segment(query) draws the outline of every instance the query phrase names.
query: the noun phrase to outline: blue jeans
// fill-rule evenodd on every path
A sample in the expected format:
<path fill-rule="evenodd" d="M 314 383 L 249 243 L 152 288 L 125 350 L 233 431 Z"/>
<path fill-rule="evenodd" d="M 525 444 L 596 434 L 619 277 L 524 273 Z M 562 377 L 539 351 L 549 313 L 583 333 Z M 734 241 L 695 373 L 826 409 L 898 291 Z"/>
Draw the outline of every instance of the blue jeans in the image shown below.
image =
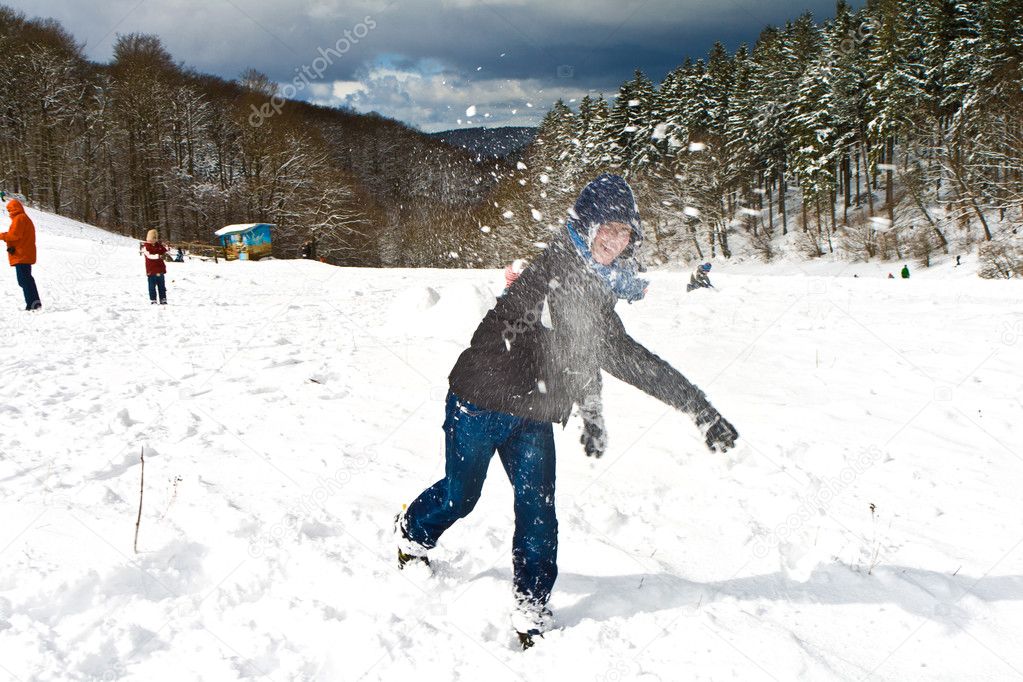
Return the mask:
<path fill-rule="evenodd" d="M 491 458 L 496 450 L 514 490 L 515 530 L 513 540 L 513 565 L 515 589 L 519 596 L 541 605 L 546 604 L 557 576 L 557 523 L 554 500 L 555 484 L 555 451 L 552 424 L 481 409 L 449 392 L 446 404 L 446 418 L 443 426 L 446 437 L 446 466 L 445 477 L 423 492 L 408 508 L 406 514 L 407 531 L 410 538 L 428 548 L 434 547 L 443 533 L 456 521 L 471 512 L 479 498 Z"/>
<path fill-rule="evenodd" d="M 31 264 L 17 264 L 15 266 L 17 281 L 23 292 L 27 310 L 35 309 L 41 306 L 39 295 L 34 278 L 31 273 Z"/>
<path fill-rule="evenodd" d="M 154 302 L 157 301 L 157 291 L 159 291 L 159 299 L 160 303 L 165 303 L 166 299 L 165 274 L 159 274 L 155 275 L 147 275 L 150 300 Z"/>

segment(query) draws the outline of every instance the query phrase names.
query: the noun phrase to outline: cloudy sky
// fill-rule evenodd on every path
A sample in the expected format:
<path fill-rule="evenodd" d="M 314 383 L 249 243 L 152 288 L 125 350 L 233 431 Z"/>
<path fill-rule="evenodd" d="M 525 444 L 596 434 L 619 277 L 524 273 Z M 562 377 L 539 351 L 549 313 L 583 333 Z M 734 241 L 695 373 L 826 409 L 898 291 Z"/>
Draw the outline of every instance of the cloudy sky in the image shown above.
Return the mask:
<path fill-rule="evenodd" d="M 136 32 L 157 33 L 177 60 L 200 71 L 234 79 L 247 67 L 257 68 L 285 86 L 284 94 L 321 103 L 378 112 L 431 132 L 463 126 L 534 125 L 554 100 L 579 98 L 587 93 L 613 95 L 638 67 L 656 80 L 687 57 L 702 57 L 718 39 L 731 49 L 754 40 L 765 24 L 779 25 L 809 10 L 819 19 L 833 15 L 833 0 L 522 0 L 106 0 L 0 0 L 30 15 L 56 18 L 82 42 L 90 59 L 109 62 L 116 34 Z"/>

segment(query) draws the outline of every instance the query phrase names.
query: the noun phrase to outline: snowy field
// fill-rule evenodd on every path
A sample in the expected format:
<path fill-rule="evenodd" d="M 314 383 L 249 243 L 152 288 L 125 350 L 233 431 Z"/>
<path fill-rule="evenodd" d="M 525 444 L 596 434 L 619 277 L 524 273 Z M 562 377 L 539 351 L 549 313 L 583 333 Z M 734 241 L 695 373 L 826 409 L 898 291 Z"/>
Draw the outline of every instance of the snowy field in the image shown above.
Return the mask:
<path fill-rule="evenodd" d="M 655 273 L 647 301 L 619 308 L 631 333 L 682 370 L 741 431 L 740 448 L 723 456 L 708 453 L 689 419 L 609 377 L 605 389 L 610 452 L 599 462 L 583 456 L 577 419 L 557 430 L 561 571 L 551 604 L 559 627 L 526 653 L 516 650 L 510 625 L 512 506 L 511 489 L 496 459 L 476 512 L 449 530 L 434 555 L 435 574 L 397 571 L 391 528 L 394 513 L 442 475 L 442 415 L 447 373 L 503 282 L 500 271 L 355 270 L 297 261 L 168 264 L 169 307 L 150 307 L 136 242 L 32 210 L 40 234 L 37 278 L 45 310 L 26 314 L 12 268 L 0 265 L 0 680 L 342 680 L 1017 679 L 1023 668 L 1023 285 L 979 280 L 968 269 L 942 264 L 907 281 L 885 279 L 902 264 L 715 265 L 716 291 L 684 292 L 689 273 Z M 143 509 L 135 554 L 142 450 L 145 454 Z"/>

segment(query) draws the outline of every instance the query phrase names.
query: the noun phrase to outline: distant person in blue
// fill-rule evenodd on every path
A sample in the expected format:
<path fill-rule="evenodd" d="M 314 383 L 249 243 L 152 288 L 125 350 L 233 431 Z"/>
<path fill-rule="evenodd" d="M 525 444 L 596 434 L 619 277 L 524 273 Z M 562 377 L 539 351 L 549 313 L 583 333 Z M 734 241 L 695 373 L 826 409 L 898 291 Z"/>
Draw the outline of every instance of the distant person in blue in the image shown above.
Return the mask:
<path fill-rule="evenodd" d="M 185 258 L 184 257 L 184 253 L 182 248 L 178 247 L 174 258 L 174 262 L 180 262 L 178 263 L 184 262 Z"/>
<path fill-rule="evenodd" d="M 604 174 L 585 186 L 569 215 L 570 220 L 488 311 L 450 374 L 443 427 L 446 446 L 444 477 L 424 491 L 394 519 L 400 568 L 412 563 L 429 564 L 427 554 L 454 523 L 471 513 L 479 498 L 491 459 L 496 451 L 513 488 L 515 521 L 512 554 L 515 605 L 511 622 L 524 649 L 553 625 L 553 615 L 547 605 L 557 576 L 558 523 L 555 510 L 555 449 L 553 424 L 566 424 L 575 405 L 593 411 L 587 400 L 599 395 L 599 372 L 605 371 L 691 416 L 712 451 L 732 448 L 738 436 L 736 429 L 710 404 L 703 392 L 667 363 L 629 336 L 614 308 L 619 300 L 638 301 L 644 297 L 647 282 L 638 277 L 637 253 L 644 235 L 633 191 L 623 178 Z"/>
<path fill-rule="evenodd" d="M 709 273 L 712 267 L 710 263 L 702 263 L 693 274 L 687 287 L 687 292 L 691 292 L 700 288 L 714 288 L 709 279 Z"/>

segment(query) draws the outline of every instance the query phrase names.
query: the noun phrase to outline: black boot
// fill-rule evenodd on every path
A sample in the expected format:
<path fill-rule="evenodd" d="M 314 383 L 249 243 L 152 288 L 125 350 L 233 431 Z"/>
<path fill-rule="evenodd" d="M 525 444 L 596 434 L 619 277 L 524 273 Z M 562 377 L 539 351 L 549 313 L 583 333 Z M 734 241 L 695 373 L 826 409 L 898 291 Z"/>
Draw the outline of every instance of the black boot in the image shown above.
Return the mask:
<path fill-rule="evenodd" d="M 515 609 L 512 614 L 512 624 L 518 636 L 523 651 L 534 646 L 536 637 L 542 638 L 544 633 L 551 629 L 553 622 L 553 615 L 551 611 L 546 605 L 538 603 L 528 597 L 517 595 Z"/>
<path fill-rule="evenodd" d="M 407 534 L 405 519 L 405 512 L 404 510 L 395 516 L 395 534 L 398 544 L 398 561 L 399 569 L 404 569 L 407 564 L 411 562 L 421 562 L 427 566 L 431 565 L 426 554 L 426 548 L 409 538 Z"/>

